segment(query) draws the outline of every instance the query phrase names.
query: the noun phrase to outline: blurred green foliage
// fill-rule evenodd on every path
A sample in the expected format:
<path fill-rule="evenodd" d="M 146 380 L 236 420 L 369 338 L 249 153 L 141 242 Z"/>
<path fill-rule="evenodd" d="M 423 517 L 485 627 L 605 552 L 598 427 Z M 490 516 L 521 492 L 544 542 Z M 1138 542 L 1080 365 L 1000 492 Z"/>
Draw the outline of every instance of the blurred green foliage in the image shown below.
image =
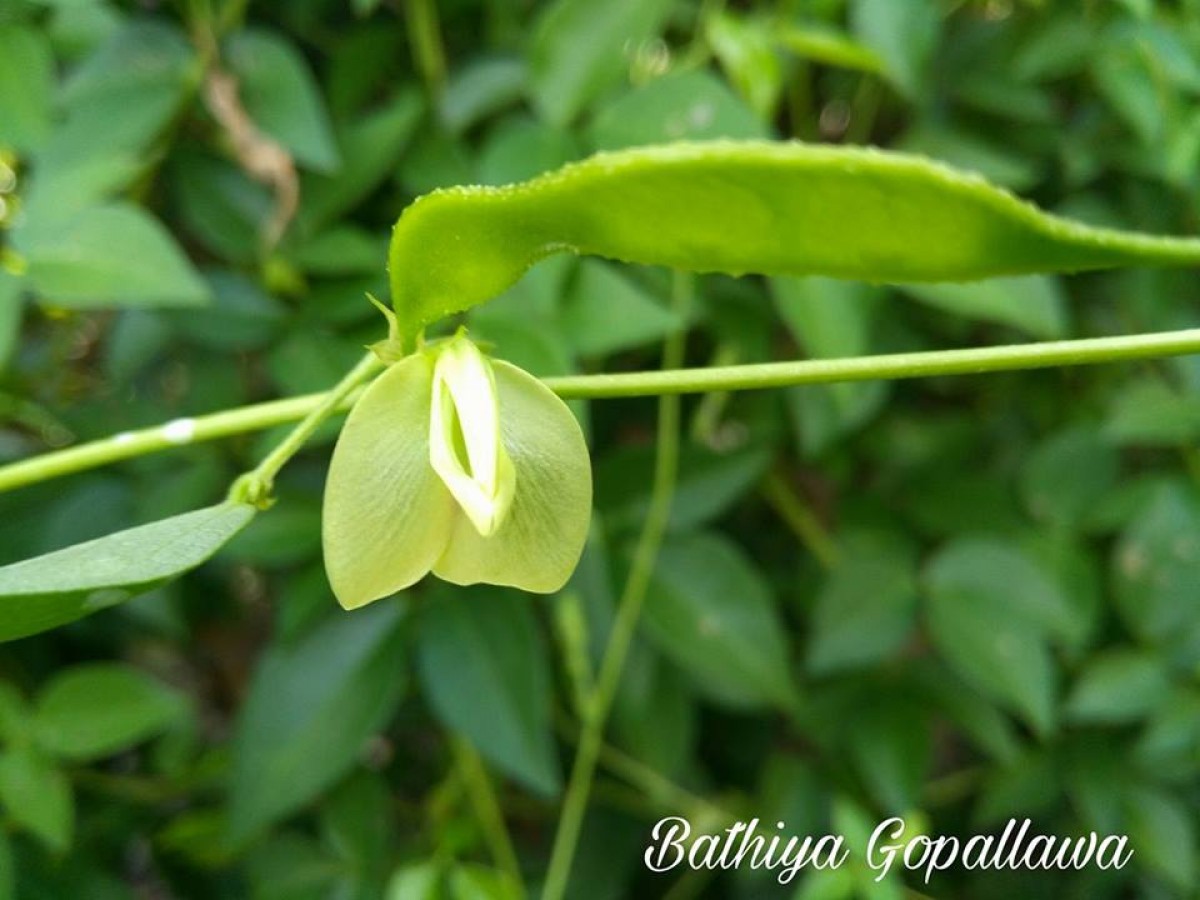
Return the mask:
<path fill-rule="evenodd" d="M 445 2 L 0 0 L 0 461 L 181 416 L 329 387 L 383 330 L 363 292 L 384 293 L 387 231 L 409 199 L 441 185 L 519 180 L 596 150 L 685 138 L 773 136 L 900 147 L 950 161 L 1080 220 L 1156 232 L 1195 233 L 1200 225 L 1200 3 L 822 0 L 751 4 L 616 0 Z M 576 862 L 573 898 L 663 896 L 672 882 L 640 864 L 651 822 L 680 813 L 716 829 L 732 818 L 785 819 L 791 832 L 860 835 L 894 812 L 939 833 L 972 833 L 1027 814 L 1047 833 L 1128 832 L 1137 855 L 1124 872 L 947 872 L 919 890 L 935 897 L 1194 897 L 1200 803 L 1200 360 L 1095 369 L 786 390 L 688 400 L 679 490 Z M 651 487 L 653 405 L 644 401 L 576 402 L 594 448 L 597 516 L 584 561 L 569 588 L 551 599 L 429 583 L 350 616 L 336 610 L 319 561 L 319 505 L 332 428 L 282 475 L 278 503 L 200 571 L 110 612 L 5 647 L 0 657 L 0 898 L 402 898 L 515 896 L 465 745 L 484 759 L 528 883 L 541 879 L 579 719 L 579 684 L 594 671 Z M 535 375 L 655 367 L 661 338 L 687 326 L 689 365 L 857 354 L 1177 328 L 1196 322 L 1200 291 L 1189 272 L 1140 271 L 913 288 L 808 280 L 702 278 L 686 323 L 667 309 L 665 272 L 562 257 L 542 263 L 504 297 L 470 314 L 471 332 Z M 274 433 L 188 448 L 0 496 L 0 563 L 210 504 L 279 437 Z M 688 877 L 686 888 L 712 897 L 899 898 L 902 888 L 851 866 L 782 888 L 760 872 Z"/>

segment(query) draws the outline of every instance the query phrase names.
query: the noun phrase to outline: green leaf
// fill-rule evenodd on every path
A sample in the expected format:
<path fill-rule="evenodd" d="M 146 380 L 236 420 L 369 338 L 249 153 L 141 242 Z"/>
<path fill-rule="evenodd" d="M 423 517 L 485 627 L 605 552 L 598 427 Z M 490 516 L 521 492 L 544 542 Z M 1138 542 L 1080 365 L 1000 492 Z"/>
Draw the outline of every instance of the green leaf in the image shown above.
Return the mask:
<path fill-rule="evenodd" d="M 644 618 L 647 635 L 662 652 L 689 673 L 706 695 L 733 707 L 751 709 L 771 705 L 787 708 L 796 697 L 790 674 L 784 626 L 780 620 L 767 583 L 741 551 L 728 541 L 710 533 L 669 539 L 662 548 L 646 598 Z"/>
<path fill-rule="evenodd" d="M 0 839 L 0 900 L 17 900 L 17 864 L 11 841 L 7 835 L 2 835 Z"/>
<path fill-rule="evenodd" d="M 1136 264 L 1195 264 L 1200 258 L 1200 240 L 1146 236 L 1093 228 L 1045 214 L 979 179 L 920 158 L 866 149 L 783 144 L 718 142 L 651 147 L 599 155 L 522 184 L 504 188 L 461 188 L 428 194 L 407 208 L 394 229 L 389 257 L 393 302 L 405 334 L 412 335 L 429 322 L 486 301 L 512 285 L 534 262 L 553 252 L 572 252 L 705 272 L 821 275 L 892 283 L 947 281 Z"/>
<path fill-rule="evenodd" d="M 972 284 L 911 284 L 900 287 L 905 293 L 922 302 L 958 316 L 995 322 L 1016 328 L 1034 337 L 1048 339 L 1063 338 L 1068 330 L 1065 300 L 1055 280 L 1045 276 L 1027 276 L 1018 278 L 999 278 Z"/>
<path fill-rule="evenodd" d="M 65 220 L 84 209 L 108 199 L 127 184 L 148 164 L 145 151 L 178 112 L 195 77 L 195 53 L 182 30 L 162 21 L 136 18 L 114 32 L 73 71 L 63 88 L 64 119 L 54 129 L 38 158 L 26 209 L 30 222 L 42 227 Z"/>
<path fill-rule="evenodd" d="M 1194 442 L 1200 435 L 1200 397 L 1193 393 L 1185 393 L 1154 377 L 1142 377 L 1129 382 L 1111 396 L 1103 434 L 1120 446 L 1173 447 Z"/>
<path fill-rule="evenodd" d="M 71 844 L 74 815 L 74 804 L 70 784 L 64 773 L 31 746 L 14 745 L 0 753 L 0 800 L 9 819 L 38 838 L 53 852 L 59 854 L 65 853 Z"/>
<path fill-rule="evenodd" d="M 771 448 L 751 443 L 735 450 L 720 452 L 701 444 L 688 442 L 681 448 L 677 484 L 670 513 L 669 526 L 672 531 L 685 531 L 712 521 L 729 510 L 760 480 L 771 462 Z M 635 530 L 643 523 L 650 505 L 655 449 L 651 444 L 621 449 L 602 458 L 596 470 L 596 501 L 610 528 Z"/>
<path fill-rule="evenodd" d="M 136 207 L 122 204 L 88 209 L 66 221 L 17 232 L 13 239 L 28 263 L 28 278 L 40 298 L 56 305 L 75 308 L 117 307 L 194 306 L 206 303 L 210 292 L 167 231 L 155 219 Z"/>
<path fill-rule="evenodd" d="M 458 866 L 451 870 L 448 880 L 448 900 L 520 900 L 522 893 L 519 885 L 513 883 L 512 878 L 503 872 L 477 865 L 470 864 Z"/>
<path fill-rule="evenodd" d="M 397 604 L 381 604 L 353 615 L 336 614 L 293 644 L 271 646 L 261 659 L 237 723 L 233 749 L 230 825 L 235 841 L 250 838 L 270 824 L 300 809 L 352 767 L 370 736 L 385 724 L 404 690 L 405 653 L 402 642 L 402 613 Z"/>
<path fill-rule="evenodd" d="M 564 300 L 562 324 L 577 353 L 582 356 L 600 356 L 657 341 L 684 325 L 680 318 L 662 306 L 650 292 L 644 290 L 606 264 L 592 260 L 584 260 L 580 266 L 574 284 Z"/>
<path fill-rule="evenodd" d="M 439 112 L 442 123 L 451 134 L 460 134 L 485 116 L 518 100 L 526 88 L 528 79 L 528 70 L 523 60 L 509 57 L 487 57 L 468 62 L 453 73 L 441 97 Z"/>
<path fill-rule="evenodd" d="M 215 158 L 204 154 L 184 151 L 174 159 L 169 170 L 174 200 L 178 208 L 181 230 L 201 243 L 205 249 L 228 261 L 248 265 L 259 260 L 263 248 L 262 235 L 273 213 L 274 199 L 268 187 L 256 181 L 231 161 Z"/>
<path fill-rule="evenodd" d="M 1200 582 L 1200 504 L 1190 491 L 1171 487 L 1160 491 L 1123 532 L 1114 552 L 1114 584 L 1117 606 L 1131 630 L 1143 641 L 1165 644 L 1200 637 L 1200 607 L 1196 602 L 1196 587 Z"/>
<path fill-rule="evenodd" d="M 480 150 L 477 166 L 477 179 L 482 184 L 500 185 L 527 179 L 576 159 L 582 154 L 572 133 L 523 117 L 513 117 L 500 122 L 498 126 L 490 131 Z"/>
<path fill-rule="evenodd" d="M 307 229 L 314 230 L 324 224 L 333 221 L 360 202 L 392 172 L 398 159 L 416 131 L 425 107 L 420 95 L 413 91 L 404 91 L 384 107 L 346 126 L 339 127 L 337 134 L 344 162 L 336 174 L 307 173 L 301 180 L 300 220 Z"/>
<path fill-rule="evenodd" d="M 14 350 L 18 343 L 23 315 L 23 306 L 22 297 L 24 285 L 21 279 L 0 270 L 0 374 L 4 371 Z"/>
<path fill-rule="evenodd" d="M 87 760 L 105 757 L 161 733 L 180 719 L 185 710 L 181 697 L 166 686 L 136 669 L 120 664 L 99 663 L 72 667 L 53 678 L 39 693 L 33 719 L 38 744 L 49 753 L 67 760 Z"/>
<path fill-rule="evenodd" d="M 925 708 L 914 700 L 900 695 L 890 695 L 888 704 L 866 705 L 853 716 L 849 726 L 847 751 L 855 763 L 860 776 L 885 812 L 902 816 L 919 802 L 920 789 L 931 759 L 931 728 Z"/>
<path fill-rule="evenodd" d="M 230 270 L 212 270 L 202 273 L 212 297 L 212 304 L 201 308 L 163 311 L 157 315 L 177 334 L 201 346 L 224 351 L 257 349 L 277 338 L 281 326 L 286 319 L 286 306 L 267 293 L 254 281 Z"/>
<path fill-rule="evenodd" d="M 535 104 L 544 118 L 557 125 L 566 125 L 593 99 L 619 81 L 632 62 L 628 55 L 663 27 L 672 5 L 671 0 L 609 0 L 601 4 L 587 0 L 558 0 L 544 10 L 536 26 L 530 55 L 531 87 Z"/>
<path fill-rule="evenodd" d="M 825 581 L 817 595 L 812 621 L 812 633 L 808 655 L 808 669 L 820 674 L 871 665 L 897 652 L 910 636 L 915 624 L 916 603 L 915 562 L 912 554 L 902 543 L 863 535 L 843 539 L 837 567 Z"/>
<path fill-rule="evenodd" d="M 1187 801 L 1158 788 L 1143 788 L 1130 791 L 1126 801 L 1129 839 L 1135 853 L 1142 858 L 1148 868 L 1160 874 L 1182 892 L 1193 891 L 1200 868 L 1200 860 L 1197 856 L 1197 834 L 1194 811 Z"/>
<path fill-rule="evenodd" d="M 725 83 L 707 71 L 686 71 L 667 75 L 628 92 L 602 107 L 591 122 L 589 134 L 596 149 L 609 150 L 681 140 L 740 139 L 760 139 L 769 137 L 770 133 L 759 118 Z"/>
<path fill-rule="evenodd" d="M 912 100 L 925 93 L 929 65 L 940 27 L 940 11 L 938 5 L 919 0 L 854 0 L 851 7 L 851 16 L 854 33 L 862 43 L 876 53 L 883 62 L 886 75 L 898 89 Z"/>
<path fill-rule="evenodd" d="M 319 89 L 303 57 L 296 48 L 277 33 L 250 29 L 230 37 L 225 50 L 225 59 L 238 81 L 239 96 L 254 123 L 286 148 L 301 165 L 323 172 L 335 171 L 341 166 L 341 160 Z"/>
<path fill-rule="evenodd" d="M 1038 446 L 1027 458 L 1021 474 L 1020 488 L 1027 507 L 1037 519 L 1070 526 L 1083 521 L 1116 483 L 1120 462 L 1116 449 L 1092 428 L 1076 427 L 1055 434 Z"/>
<path fill-rule="evenodd" d="M 749 20 L 718 11 L 706 22 L 706 37 L 728 77 L 760 118 L 770 120 L 777 109 L 783 85 L 783 74 L 779 57 L 775 52 L 772 26 L 765 21 Z"/>
<path fill-rule="evenodd" d="M 21 692 L 9 681 L 0 681 L 0 741 L 7 743 L 20 743 L 26 741 L 32 727 L 29 706 Z"/>
<path fill-rule="evenodd" d="M 878 286 L 819 277 L 804 278 L 776 278 L 771 280 L 771 292 L 780 317 L 798 343 L 810 356 L 818 358 L 859 356 L 870 352 L 872 331 L 884 293 Z M 808 456 L 819 454 L 839 437 L 859 427 L 879 409 L 886 391 L 886 385 L 876 382 L 848 383 L 806 386 L 787 390 L 786 395 L 795 414 L 799 439 Z"/>
<path fill-rule="evenodd" d="M 781 47 L 805 59 L 824 65 L 877 74 L 883 71 L 884 63 L 875 52 L 845 35 L 819 26 L 810 27 L 785 25 L 772 30 L 772 35 Z"/>
<path fill-rule="evenodd" d="M 7 146 L 22 154 L 34 151 L 44 142 L 50 130 L 54 81 L 53 57 L 44 36 L 33 29 L 14 24 L 1 24 L 0 29 L 0 147 Z"/>
<path fill-rule="evenodd" d="M 1162 659 L 1149 653 L 1135 650 L 1109 650 L 1090 659 L 1073 687 L 1066 704 L 1066 712 L 1074 721 L 1109 724 L 1137 721 L 1152 712 L 1166 697 L 1170 688 L 1170 680 Z"/>
<path fill-rule="evenodd" d="M 532 789 L 551 797 L 561 789 L 551 722 L 551 673 L 546 646 L 542 640 L 528 598 L 512 592 L 482 587 L 440 592 L 421 617 L 417 656 L 423 689 L 439 719 L 450 728 L 464 734 L 485 758 Z"/>
<path fill-rule="evenodd" d="M 385 900 L 440 900 L 441 896 L 439 888 L 442 876 L 439 866 L 431 861 L 404 865 L 395 872 L 388 884 Z"/>
<path fill-rule="evenodd" d="M 946 545 L 931 562 L 925 576 L 928 625 L 933 642 L 948 664 L 975 688 L 1020 714 L 1039 733 L 1047 733 L 1053 725 L 1058 676 L 1047 641 L 1049 634 L 1070 629 L 1070 605 L 1057 585 L 1017 548 L 999 542 L 965 538 Z"/>
<path fill-rule="evenodd" d="M 256 510 L 245 504 L 221 504 L 115 533 L 100 538 L 0 568 L 0 641 L 11 640 L 54 628 L 122 602 L 153 589 L 207 561 L 251 520 Z"/>

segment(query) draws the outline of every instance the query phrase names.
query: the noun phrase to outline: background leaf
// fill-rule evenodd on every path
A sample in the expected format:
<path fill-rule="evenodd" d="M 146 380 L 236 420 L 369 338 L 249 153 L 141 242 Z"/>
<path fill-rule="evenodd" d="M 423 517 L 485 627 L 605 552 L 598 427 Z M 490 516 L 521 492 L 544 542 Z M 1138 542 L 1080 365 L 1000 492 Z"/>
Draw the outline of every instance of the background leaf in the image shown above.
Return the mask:
<path fill-rule="evenodd" d="M 354 615 L 337 614 L 292 645 L 276 644 L 260 662 L 239 720 L 234 745 L 230 826 L 234 840 L 246 840 L 273 822 L 303 806 L 345 774 L 359 756 L 368 738 L 387 721 L 404 690 L 405 655 L 402 644 L 402 613 L 396 604 L 381 602 Z"/>
<path fill-rule="evenodd" d="M 615 83 L 632 62 L 628 54 L 637 52 L 642 41 L 649 39 L 665 22 L 672 4 L 666 0 L 617 0 L 603 4 L 590 3 L 585 0 L 557 0 L 542 13 L 536 29 L 530 61 L 533 98 L 547 119 L 557 124 L 565 124 L 576 116 L 584 104 Z"/>
<path fill-rule="evenodd" d="M 669 657 L 688 672 L 705 694 L 737 708 L 754 708 L 766 705 L 789 706 L 795 696 L 788 668 L 787 651 L 769 590 L 738 548 L 714 535 L 700 534 L 671 539 L 662 549 L 646 599 L 644 622 L 649 637 Z"/>
<path fill-rule="evenodd" d="M 418 659 L 423 690 L 436 714 L 448 727 L 465 735 L 486 759 L 537 792 L 552 796 L 560 790 L 560 776 L 552 739 L 549 663 L 526 597 L 510 591 L 482 586 L 445 593 L 424 612 L 419 626 Z"/>
<path fill-rule="evenodd" d="M 206 561 L 251 520 L 255 509 L 242 505 L 219 505 L 151 523 L 0 568 L 0 640 L 10 640 L 53 628 L 121 602 L 156 587 Z"/>
<path fill-rule="evenodd" d="M 335 171 L 341 166 L 341 159 L 322 98 L 304 59 L 288 41 L 275 34 L 251 29 L 233 35 L 225 49 L 230 69 L 238 80 L 239 95 L 253 121 L 290 151 L 300 164 L 322 172 Z"/>
<path fill-rule="evenodd" d="M 122 665 L 99 663 L 68 669 L 45 686 L 39 694 L 32 722 L 40 746 L 57 757 L 70 760 L 84 760 L 107 756 L 157 735 L 180 720 L 185 711 L 182 698 L 164 685 L 134 669 Z"/>
<path fill-rule="evenodd" d="M 64 223 L 19 234 L 18 246 L 28 259 L 28 276 L 39 297 L 56 305 L 83 308 L 103 306 L 195 306 L 208 301 L 208 290 L 174 241 L 158 222 L 133 206 L 113 205 L 88 209 Z"/>

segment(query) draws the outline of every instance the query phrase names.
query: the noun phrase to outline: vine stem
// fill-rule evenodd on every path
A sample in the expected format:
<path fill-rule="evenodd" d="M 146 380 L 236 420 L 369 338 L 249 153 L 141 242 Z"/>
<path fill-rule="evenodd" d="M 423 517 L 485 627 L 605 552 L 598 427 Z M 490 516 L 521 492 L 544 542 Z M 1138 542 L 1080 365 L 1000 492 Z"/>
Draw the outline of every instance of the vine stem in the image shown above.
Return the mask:
<path fill-rule="evenodd" d="M 541 900 L 561 900 L 565 895 L 597 765 L 603 748 L 604 732 L 641 614 L 655 562 L 666 530 L 676 484 L 680 436 L 680 397 L 670 392 L 659 399 L 654 472 L 649 506 L 601 662 L 597 679 L 584 709 L 582 727 L 556 833 Z M 664 370 L 676 370 L 683 363 L 685 333 L 682 329 L 666 338 L 663 353 Z M 693 282 L 690 276 L 676 273 L 672 301 L 677 313 L 686 313 Z"/>
<path fill-rule="evenodd" d="M 519 863 L 504 818 L 502 810 L 486 768 L 478 753 L 466 739 L 455 734 L 452 738 L 452 746 L 455 759 L 472 805 L 495 863 L 500 870 L 504 871 L 523 897 L 526 893 Z"/>
<path fill-rule="evenodd" d="M 646 372 L 573 376 L 544 379 L 547 386 L 565 398 L 609 398 L 768 388 L 868 380 L 887 380 L 1071 366 L 1200 354 L 1200 328 L 1150 334 L 913 353 Z M 317 393 L 243 407 L 130 432 L 41 455 L 0 467 L 0 492 L 170 448 L 269 428 L 301 419 L 319 409 L 325 409 L 333 392 Z M 345 411 L 357 400 L 357 388 L 334 397 L 329 413 Z"/>
<path fill-rule="evenodd" d="M 384 365 L 373 352 L 368 352 L 333 389 L 321 396 L 320 400 L 288 434 L 254 469 L 239 477 L 232 485 L 229 494 L 230 501 L 250 503 L 259 506 L 269 505 L 275 477 L 282 468 L 302 447 L 327 418 L 333 415 L 347 396 Z"/>

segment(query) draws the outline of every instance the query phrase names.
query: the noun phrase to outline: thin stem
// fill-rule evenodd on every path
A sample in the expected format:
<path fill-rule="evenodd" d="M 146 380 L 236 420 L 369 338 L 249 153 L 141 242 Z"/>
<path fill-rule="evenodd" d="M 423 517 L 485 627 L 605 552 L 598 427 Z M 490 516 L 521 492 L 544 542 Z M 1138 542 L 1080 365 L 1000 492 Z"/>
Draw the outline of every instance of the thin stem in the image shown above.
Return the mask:
<path fill-rule="evenodd" d="M 1200 353 L 1200 328 L 1177 331 L 1125 336 L 925 352 L 903 353 L 847 358 L 739 365 L 730 367 L 561 377 L 546 380 L 547 386 L 563 397 L 613 398 L 679 393 L 705 393 L 717 390 L 741 390 L 873 380 L 885 380 L 1057 367 L 1186 355 Z"/>
<path fill-rule="evenodd" d="M 484 764 L 476 750 L 464 739 L 456 735 L 452 740 L 455 759 L 476 815 L 489 846 L 489 850 L 498 868 L 505 872 L 519 888 L 523 897 L 526 893 L 519 863 L 498 800 Z"/>
<path fill-rule="evenodd" d="M 814 513 L 796 494 L 791 486 L 778 472 L 772 472 L 765 479 L 761 489 L 763 496 L 822 567 L 827 570 L 834 568 L 838 557 L 838 549 L 832 538 Z"/>
<path fill-rule="evenodd" d="M 279 444 L 252 470 L 235 481 L 230 491 L 230 499 L 260 505 L 269 503 L 275 477 L 282 468 L 302 447 L 327 418 L 331 416 L 351 392 L 383 366 L 374 353 L 368 352 L 335 387 L 322 396 L 321 400 Z"/>
<path fill-rule="evenodd" d="M 706 821 L 728 825 L 735 821 L 735 816 L 707 800 L 677 785 L 650 766 L 606 743 L 601 749 L 600 760 L 607 769 L 648 794 L 661 798 L 665 807 L 675 810 L 687 810 L 694 814 L 693 819 L 703 817 Z"/>
<path fill-rule="evenodd" d="M 604 398 L 754 389 L 871 380 L 887 380 L 1061 367 L 1200 354 L 1200 328 L 1138 335 L 927 352 L 649 372 L 573 376 L 545 379 L 545 384 L 561 396 L 572 398 Z M 256 431 L 301 419 L 327 401 L 328 393 L 315 393 L 184 419 L 55 451 L 0 467 L 0 492 L 174 447 Z M 350 409 L 359 394 L 352 389 L 335 406 L 334 413 Z"/>
<path fill-rule="evenodd" d="M 666 395 L 659 399 L 655 465 L 650 503 L 602 660 L 595 687 L 584 711 L 583 726 L 565 796 L 541 900 L 560 900 L 565 895 L 596 768 L 603 744 L 604 731 L 641 613 L 654 566 L 667 525 L 676 482 L 679 450 L 680 403 L 678 396 Z M 683 360 L 685 332 L 681 329 L 669 337 L 664 345 L 663 364 L 664 369 L 676 369 Z M 682 312 L 689 301 L 693 282 L 689 275 L 676 274 L 673 301 L 677 311 Z"/>
<path fill-rule="evenodd" d="M 437 97 L 441 93 L 446 77 L 446 59 L 436 6 L 433 0 L 404 0 L 403 6 L 410 44 L 417 68 L 431 96 Z"/>
<path fill-rule="evenodd" d="M 667 809 L 689 813 L 693 820 L 727 825 L 737 820 L 734 814 L 713 802 L 677 784 L 648 764 L 608 743 L 602 743 L 599 758 L 600 765 L 655 803 L 654 809 Z M 564 739 L 577 744 L 580 737 L 580 729 L 563 715 L 557 723 L 557 730 Z"/>

